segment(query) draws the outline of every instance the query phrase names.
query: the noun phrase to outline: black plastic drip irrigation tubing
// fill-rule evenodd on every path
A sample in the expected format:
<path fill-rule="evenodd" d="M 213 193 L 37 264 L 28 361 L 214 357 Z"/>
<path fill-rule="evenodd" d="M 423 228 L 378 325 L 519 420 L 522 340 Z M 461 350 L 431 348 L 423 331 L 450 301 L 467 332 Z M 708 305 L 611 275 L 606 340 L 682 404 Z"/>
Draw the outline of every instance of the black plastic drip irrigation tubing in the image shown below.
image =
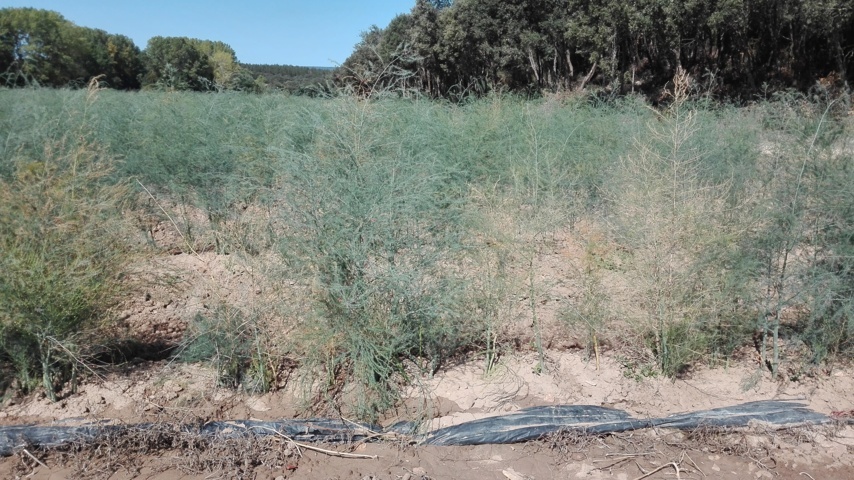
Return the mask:
<path fill-rule="evenodd" d="M 411 422 L 402 422 L 384 429 L 377 425 L 330 419 L 302 419 L 274 421 L 260 421 L 250 420 L 209 422 L 201 425 L 179 425 L 173 431 L 211 439 L 272 435 L 283 436 L 294 441 L 308 443 L 342 443 L 377 440 L 392 434 L 410 438 L 413 443 L 428 445 L 451 446 L 518 443 L 534 440 L 563 431 L 575 431 L 590 434 L 608 434 L 655 427 L 692 430 L 702 427 L 746 427 L 752 422 L 760 422 L 780 428 L 834 423 L 838 420 L 811 410 L 800 402 L 771 400 L 746 403 L 734 406 L 648 419 L 638 419 L 621 410 L 597 406 L 581 405 L 557 405 L 526 408 L 510 414 L 476 420 L 432 431 L 425 434 L 417 434 L 418 424 Z M 103 422 L 76 426 L 47 426 L 31 425 L 0 427 L 0 456 L 11 456 L 18 448 L 51 448 L 74 443 L 88 443 L 103 437 L 131 430 L 147 431 L 162 425 L 149 423 L 128 425 L 108 424 Z"/>

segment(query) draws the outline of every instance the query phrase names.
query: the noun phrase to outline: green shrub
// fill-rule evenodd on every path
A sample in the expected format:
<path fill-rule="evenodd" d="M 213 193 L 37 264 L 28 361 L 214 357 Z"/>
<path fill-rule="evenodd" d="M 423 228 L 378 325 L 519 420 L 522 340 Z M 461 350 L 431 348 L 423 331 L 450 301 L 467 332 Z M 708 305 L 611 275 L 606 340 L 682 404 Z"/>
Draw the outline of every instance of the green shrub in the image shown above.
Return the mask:
<path fill-rule="evenodd" d="M 102 149 L 81 139 L 65 138 L 58 142 L 45 144 L 40 155 L 22 155 L 14 160 L 12 177 L 0 180 L 0 269 L 0 353 L 14 363 L 20 386 L 26 390 L 33 388 L 40 378 L 49 397 L 55 399 L 56 381 L 63 379 L 61 373 L 76 364 L 72 353 L 77 349 L 76 340 L 86 330 L 96 327 L 113 306 L 130 258 L 124 236 L 131 234 L 124 227 L 120 209 L 128 197 L 128 186 L 109 181 L 114 162 Z"/>
<path fill-rule="evenodd" d="M 273 375 L 270 365 L 270 347 L 265 340 L 266 336 L 256 318 L 249 318 L 236 308 L 226 305 L 219 305 L 208 314 L 197 314 L 190 323 L 185 342 L 179 353 L 179 359 L 189 362 L 208 361 L 216 367 L 219 385 L 232 388 L 242 387 L 249 392 L 267 392 L 272 386 Z"/>
<path fill-rule="evenodd" d="M 430 156 L 408 155 L 400 151 L 397 142 L 384 136 L 382 125 L 396 122 L 395 111 L 387 105 L 341 99 L 330 107 L 337 109 L 331 124 L 315 124 L 317 139 L 309 154 L 285 153 L 281 159 L 284 177 L 282 196 L 287 205 L 282 218 L 288 229 L 279 249 L 293 271 L 314 287 L 315 316 L 306 324 L 299 348 L 310 362 L 329 373 L 328 383 L 338 381 L 335 375 L 345 371 L 357 393 L 359 416 L 372 419 L 395 402 L 405 359 L 425 359 L 433 371 L 443 359 L 469 344 L 469 335 L 461 305 L 465 292 L 460 264 L 464 251 L 461 241 L 466 230 L 462 215 L 463 191 L 453 170 Z"/>
<path fill-rule="evenodd" d="M 840 115 L 847 101 L 791 94 L 747 109 L 683 102 L 659 113 L 634 97 L 597 103 L 569 96 L 528 101 L 501 95 L 457 104 L 384 98 L 362 101 L 344 97 L 315 99 L 265 95 L 103 91 L 93 104 L 87 91 L 0 89 L 0 161 L 3 265 L 1 359 L 15 367 L 21 384 L 54 383 L 69 366 L 79 340 L 111 305 L 119 274 L 126 267 L 119 212 L 129 176 L 142 182 L 164 208 L 192 212 L 177 222 L 221 254 L 263 263 L 264 281 L 311 296 L 311 311 L 286 294 L 261 314 L 226 304 L 193 322 L 184 358 L 213 359 L 225 384 L 264 389 L 269 385 L 270 358 L 284 350 L 326 376 L 313 384 L 327 395 L 356 395 L 360 416 L 373 417 L 395 401 L 412 363 L 430 372 L 450 355 L 485 347 L 488 367 L 493 363 L 505 327 L 530 309 L 531 318 L 545 319 L 547 312 L 537 308 L 544 286 L 539 258 L 549 254 L 551 232 L 583 238 L 585 225 L 604 235 L 600 242 L 619 253 L 566 282 L 572 294 L 564 315 L 568 328 L 581 330 L 595 352 L 598 341 L 644 351 L 632 365 L 673 374 L 692 364 L 727 355 L 746 344 L 757 330 L 771 337 L 782 321 L 779 333 L 808 347 L 812 362 L 852 353 L 853 217 L 850 121 Z M 290 328 L 286 336 L 265 322 L 268 314 Z"/>
<path fill-rule="evenodd" d="M 781 365 L 780 341 L 782 336 L 801 341 L 811 350 L 811 363 L 818 363 L 838 353 L 851 354 L 854 321 L 852 239 L 854 235 L 854 194 L 851 186 L 854 176 L 850 121 L 844 117 L 847 107 L 838 112 L 840 105 L 849 105 L 850 99 L 847 95 L 834 99 L 821 96 L 810 98 L 789 94 L 763 106 L 764 115 L 772 120 L 767 123 L 769 138 L 774 142 L 772 160 L 759 171 L 760 182 L 755 194 L 757 201 L 756 227 L 752 231 L 743 255 L 755 264 L 751 274 L 757 285 L 752 297 L 757 313 L 757 327 L 762 333 L 762 359 L 776 375 Z"/>
<path fill-rule="evenodd" d="M 731 282 L 731 242 L 738 239 L 745 227 L 739 221 L 738 185 L 731 181 L 736 171 L 752 161 L 752 150 L 741 149 L 741 157 L 730 159 L 727 165 L 720 161 L 731 149 L 726 142 L 714 149 L 708 137 L 719 138 L 721 131 L 702 121 L 702 113 L 685 103 L 688 76 L 676 77 L 672 105 L 648 126 L 647 132 L 635 138 L 635 151 L 623 159 L 609 187 L 612 206 L 611 228 L 616 238 L 631 254 L 629 277 L 636 300 L 634 324 L 641 338 L 647 339 L 661 372 L 673 376 L 716 349 L 712 341 L 718 337 L 712 333 L 741 315 L 738 294 L 742 284 Z M 738 138 L 739 133 L 730 131 L 731 138 Z"/>

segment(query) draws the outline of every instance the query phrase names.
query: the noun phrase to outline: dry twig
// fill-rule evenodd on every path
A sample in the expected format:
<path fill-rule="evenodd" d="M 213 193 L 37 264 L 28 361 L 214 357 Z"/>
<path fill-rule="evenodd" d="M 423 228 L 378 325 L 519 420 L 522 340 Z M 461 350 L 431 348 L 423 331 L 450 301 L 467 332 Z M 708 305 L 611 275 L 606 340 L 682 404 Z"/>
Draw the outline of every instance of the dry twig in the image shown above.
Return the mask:
<path fill-rule="evenodd" d="M 635 480 L 641 480 L 647 478 L 656 473 L 666 468 L 671 466 L 675 469 L 677 478 L 681 480 L 680 471 L 681 471 L 677 462 L 670 462 L 659 467 L 641 476 L 636 478 Z"/>
<path fill-rule="evenodd" d="M 24 453 L 41 466 L 47 469 L 47 465 L 46 465 L 33 455 L 27 450 L 26 449 L 22 449 L 23 454 Z"/>
<path fill-rule="evenodd" d="M 688 452 L 683 450 L 680 460 L 680 464 L 684 458 L 687 458 L 692 464 L 703 476 L 703 477 L 707 477 L 707 476 L 697 464 L 693 460 L 687 453 Z"/>
<path fill-rule="evenodd" d="M 376 455 L 372 455 L 356 454 L 325 449 L 308 444 L 297 442 L 290 437 L 274 429 L 267 427 L 259 427 L 265 430 L 267 430 L 286 440 L 296 447 L 338 457 L 358 459 L 375 459 L 379 457 Z"/>

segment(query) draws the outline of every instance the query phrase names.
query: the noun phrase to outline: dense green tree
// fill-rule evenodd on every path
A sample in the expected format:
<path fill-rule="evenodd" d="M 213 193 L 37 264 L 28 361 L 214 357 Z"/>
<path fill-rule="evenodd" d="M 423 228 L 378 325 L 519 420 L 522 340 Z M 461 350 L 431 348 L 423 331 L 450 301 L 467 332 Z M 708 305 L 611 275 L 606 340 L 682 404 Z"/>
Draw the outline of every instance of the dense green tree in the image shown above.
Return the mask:
<path fill-rule="evenodd" d="M 439 52 L 439 36 L 440 32 L 439 11 L 435 1 L 425 0 L 417 0 L 411 14 L 412 22 L 409 34 L 410 45 L 414 54 L 419 58 L 417 69 L 421 89 L 431 95 L 440 95 L 444 88 L 442 71 L 440 67 Z"/>
<path fill-rule="evenodd" d="M 130 38 L 123 35 L 111 34 L 107 41 L 107 48 L 110 70 L 108 70 L 107 77 L 110 86 L 115 88 L 134 89 L 139 89 L 141 78 L 144 72 L 142 52 L 134 43 Z"/>
<path fill-rule="evenodd" d="M 383 31 L 378 50 L 380 57 L 388 59 L 400 54 L 400 52 L 409 47 L 412 42 L 411 33 L 413 26 L 413 17 L 408 14 L 401 14 L 392 19 L 389 24 Z"/>
<path fill-rule="evenodd" d="M 0 73 L 4 74 L 5 85 L 22 85 L 29 84 L 49 86 L 62 86 L 75 81 L 86 81 L 86 71 L 79 61 L 85 54 L 86 42 L 82 31 L 56 12 L 27 8 L 5 8 L 0 11 Z"/>
<path fill-rule="evenodd" d="M 417 72 L 418 88 L 432 95 L 448 95 L 457 92 L 483 92 L 494 89 L 527 90 L 597 87 L 617 94 L 637 90 L 657 96 L 680 67 L 688 71 L 698 83 L 693 87 L 717 94 L 753 96 L 764 87 L 809 89 L 817 79 L 830 76 L 843 86 L 854 66 L 854 4 L 844 0 L 645 0 L 459 0 L 454 2 L 417 0 L 408 19 L 397 19 L 385 29 L 375 28 L 368 32 L 345 64 L 349 71 L 359 71 L 382 57 L 382 49 L 405 38 L 416 62 L 408 68 Z M 406 25 L 407 31 L 401 36 L 400 25 Z"/>
<path fill-rule="evenodd" d="M 213 80 L 215 85 L 220 89 L 229 88 L 233 88 L 240 72 L 240 68 L 236 53 L 233 48 L 223 42 L 206 40 L 191 39 L 191 42 L 198 50 L 206 55 L 213 70 Z"/>
<path fill-rule="evenodd" d="M 130 38 L 122 35 L 114 35 L 101 30 L 84 28 L 83 31 L 87 44 L 82 62 L 87 72 L 92 76 L 103 75 L 102 85 L 118 89 L 138 89 L 140 85 L 140 79 L 144 72 L 141 51 Z"/>
<path fill-rule="evenodd" d="M 336 81 L 352 88 L 362 94 L 370 93 L 377 82 L 377 76 L 380 59 L 378 52 L 382 37 L 382 30 L 373 24 L 368 30 L 361 33 L 361 40 L 354 48 L 353 52 L 344 62 L 336 75 Z"/>
<path fill-rule="evenodd" d="M 477 89 L 484 85 L 490 89 L 505 86 L 512 88 L 526 87 L 527 81 L 525 63 L 527 59 L 520 43 L 521 32 L 528 28 L 525 0 L 479 0 L 458 2 L 445 13 L 440 42 L 445 43 L 440 55 L 446 70 L 458 80 L 456 83 L 466 89 Z"/>
<path fill-rule="evenodd" d="M 383 92 L 395 92 L 399 94 L 408 95 L 413 89 L 418 88 L 417 71 L 419 59 L 411 45 L 411 32 L 413 24 L 413 16 L 404 14 L 394 18 L 385 30 L 373 25 L 368 31 L 362 33 L 362 39 L 351 55 L 344 63 L 336 74 L 337 81 L 353 89 L 358 95 L 371 96 Z"/>
<path fill-rule="evenodd" d="M 90 78 L 103 75 L 104 84 L 111 87 L 123 89 L 139 87 L 139 78 L 143 72 L 140 51 L 128 37 L 110 34 L 102 30 L 79 27 L 68 21 L 56 12 L 26 8 L 0 9 L 0 70 L 6 85 L 38 85 L 58 87 L 72 85 L 85 85 Z"/>
<path fill-rule="evenodd" d="M 25 85 L 38 85 L 56 87 L 86 85 L 91 78 L 98 77 L 102 86 L 120 89 L 137 89 L 142 86 L 175 89 L 261 91 L 265 82 L 241 66 L 233 49 L 221 41 L 200 40 L 181 37 L 154 37 L 143 54 L 129 37 L 109 33 L 102 30 L 76 26 L 55 12 L 30 8 L 0 8 L 0 85 L 20 86 Z"/>
<path fill-rule="evenodd" d="M 183 37 L 158 37 L 150 38 L 144 53 L 145 62 L 147 70 L 143 82 L 143 86 L 179 90 L 210 90 L 214 85 L 214 69 L 207 54 L 199 48 L 198 41 Z"/>

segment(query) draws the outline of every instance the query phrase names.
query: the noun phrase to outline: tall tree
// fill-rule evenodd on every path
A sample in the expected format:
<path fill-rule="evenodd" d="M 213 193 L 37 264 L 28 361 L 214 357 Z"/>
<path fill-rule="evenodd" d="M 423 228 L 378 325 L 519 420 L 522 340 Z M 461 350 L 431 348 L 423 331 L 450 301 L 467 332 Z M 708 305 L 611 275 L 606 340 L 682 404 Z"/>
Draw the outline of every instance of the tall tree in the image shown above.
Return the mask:
<path fill-rule="evenodd" d="M 209 60 L 208 56 L 197 45 L 193 40 L 185 37 L 162 37 L 158 36 L 150 39 L 144 53 L 145 62 L 147 71 L 144 77 L 143 85 L 147 87 L 155 87 L 178 90 L 207 90 L 214 86 L 214 69 Z"/>
<path fill-rule="evenodd" d="M 109 62 L 109 67 L 107 77 L 110 86 L 114 88 L 127 89 L 138 89 L 141 85 L 141 79 L 144 73 L 143 59 L 141 50 L 134 43 L 129 37 L 123 35 L 111 34 L 108 38 L 106 46 Z"/>
<path fill-rule="evenodd" d="M 439 10 L 452 6 L 454 2 L 453 0 L 427 0 L 430 5 L 436 9 Z"/>
<path fill-rule="evenodd" d="M 521 33 L 528 28 L 525 8 L 526 0 L 471 0 L 456 2 L 444 16 L 441 42 L 445 45 L 442 51 L 442 60 L 461 85 L 468 89 L 492 89 L 506 87 L 513 89 L 527 86 L 527 57 L 521 47 Z"/>
<path fill-rule="evenodd" d="M 419 59 L 411 46 L 411 34 L 413 19 L 411 15 L 403 14 L 396 16 L 384 30 L 374 25 L 370 30 L 362 33 L 362 40 L 355 48 L 336 75 L 336 81 L 347 85 L 360 95 L 367 96 L 393 92 L 400 95 L 408 96 L 418 89 L 417 80 L 417 66 Z"/>
<path fill-rule="evenodd" d="M 84 54 L 86 43 L 81 30 L 56 12 L 31 8 L 5 8 L 0 11 L 0 73 L 4 76 L 5 84 L 14 85 L 32 84 L 50 86 L 63 86 L 75 81 L 86 81 L 86 70 L 80 65 L 79 60 Z"/>
<path fill-rule="evenodd" d="M 100 74 L 104 76 L 104 84 L 109 87 L 119 89 L 138 89 L 140 85 L 140 79 L 144 72 L 141 51 L 130 38 L 122 35 L 115 35 L 96 29 L 83 28 L 83 35 L 87 43 L 84 56 L 80 61 L 91 78 Z"/>
<path fill-rule="evenodd" d="M 421 84 L 421 89 L 432 95 L 440 95 L 443 90 L 442 74 L 440 68 L 440 63 L 438 54 L 439 38 L 441 27 L 439 21 L 439 11 L 434 0 L 417 0 L 411 12 L 412 22 L 410 33 L 410 40 L 413 51 L 420 59 L 418 66 L 418 72 Z"/>
<path fill-rule="evenodd" d="M 213 70 L 213 80 L 218 89 L 232 88 L 234 82 L 240 72 L 240 67 L 236 53 L 228 44 L 218 41 L 191 39 L 192 44 L 200 51 L 206 55 Z"/>

